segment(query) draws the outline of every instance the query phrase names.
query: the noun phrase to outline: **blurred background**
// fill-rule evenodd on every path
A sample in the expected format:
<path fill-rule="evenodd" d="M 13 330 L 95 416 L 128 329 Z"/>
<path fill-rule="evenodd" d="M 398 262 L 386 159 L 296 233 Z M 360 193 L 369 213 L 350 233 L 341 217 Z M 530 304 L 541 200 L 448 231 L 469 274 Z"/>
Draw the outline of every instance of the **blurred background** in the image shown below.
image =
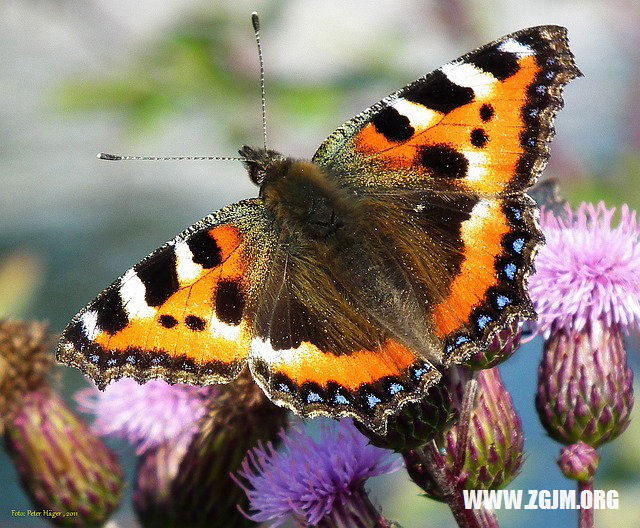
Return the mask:
<path fill-rule="evenodd" d="M 289 155 L 309 158 L 327 135 L 354 114 L 439 65 L 504 34 L 532 25 L 557 24 L 568 27 L 572 50 L 585 77 L 575 81 L 565 90 L 565 107 L 556 121 L 557 134 L 546 176 L 559 179 L 562 192 L 574 206 L 582 200 L 640 207 L 640 2 L 632 0 L 492 0 L 325 1 L 321 2 L 242 0 L 227 2 L 192 0 L 2 0 L 0 8 L 0 316 L 46 319 L 57 333 L 84 304 L 130 266 L 190 224 L 222 206 L 257 193 L 239 162 L 113 163 L 96 160 L 97 151 L 142 155 L 235 155 L 240 145 L 262 145 L 258 62 L 250 19 L 252 10 L 260 12 L 266 71 L 269 147 Z M 547 438 L 538 421 L 533 401 L 541 343 L 533 340 L 500 369 L 524 422 L 527 461 L 511 488 L 573 488 L 555 465 L 560 446 Z M 597 527 L 640 526 L 640 422 L 637 404 L 634 421 L 622 437 L 606 447 L 594 486 L 620 490 L 620 510 L 596 513 Z M 388 517 L 407 527 L 455 526 L 447 507 L 422 498 L 404 471 L 372 481 L 372 494 Z M 0 450 L 0 526 L 45 526 L 40 519 L 12 520 L 11 509 L 27 509 L 30 504 L 18 485 L 14 467 Z M 574 511 L 522 511 L 498 512 L 502 527 L 539 527 L 576 525 Z M 62 384 L 67 396 L 88 384 L 79 372 L 64 369 Z M 127 500 L 113 519 L 121 528 L 138 526 Z M 132 472 L 134 452 L 123 443 L 109 442 Z M 632 367 L 639 373 L 638 335 L 628 336 Z"/>

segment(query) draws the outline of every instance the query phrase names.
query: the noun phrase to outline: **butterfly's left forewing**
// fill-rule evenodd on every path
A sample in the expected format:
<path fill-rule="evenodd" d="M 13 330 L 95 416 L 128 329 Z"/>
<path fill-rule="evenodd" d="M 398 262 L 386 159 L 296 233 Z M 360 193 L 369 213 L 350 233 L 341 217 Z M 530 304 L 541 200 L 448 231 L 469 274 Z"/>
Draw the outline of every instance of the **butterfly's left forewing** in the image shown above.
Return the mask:
<path fill-rule="evenodd" d="M 100 388 L 120 377 L 132 377 L 142 382 L 159 377 L 168 381 L 202 384 L 227 382 L 236 377 L 246 364 L 250 349 L 252 320 L 250 306 L 257 295 L 264 276 L 267 272 L 273 248 L 273 222 L 259 200 L 248 200 L 228 207 L 206 218 L 154 252 L 119 278 L 76 316 L 64 331 L 57 353 L 59 361 L 81 368 Z"/>

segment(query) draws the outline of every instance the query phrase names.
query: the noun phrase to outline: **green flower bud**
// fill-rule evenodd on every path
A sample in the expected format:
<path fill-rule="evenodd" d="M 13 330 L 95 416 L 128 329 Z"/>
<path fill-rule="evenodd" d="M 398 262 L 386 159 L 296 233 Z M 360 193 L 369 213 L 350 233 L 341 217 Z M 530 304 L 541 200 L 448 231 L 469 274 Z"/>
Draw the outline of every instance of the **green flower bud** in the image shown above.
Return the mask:
<path fill-rule="evenodd" d="M 139 463 L 134 505 L 142 526 L 152 528 L 175 528 L 187 526 L 191 528 L 218 526 L 256 526 L 238 510 L 238 505 L 245 511 L 249 508 L 246 494 L 230 476 L 239 470 L 246 453 L 260 442 L 278 442 L 278 433 L 287 423 L 287 411 L 271 403 L 246 371 L 237 380 L 221 387 L 217 396 L 211 400 L 208 413 L 201 421 L 197 432 L 185 443 L 181 440 L 160 447 L 145 454 Z"/>
<path fill-rule="evenodd" d="M 582 442 L 579 442 L 563 448 L 558 463 L 563 473 L 567 478 L 581 482 L 590 482 L 594 477 L 600 461 L 600 457 L 594 448 Z"/>
<path fill-rule="evenodd" d="M 628 425 L 633 404 L 633 374 L 627 363 L 623 333 L 619 325 L 608 327 L 599 322 L 589 323 L 581 332 L 572 332 L 565 329 L 556 329 L 545 343 L 543 358 L 540 364 L 536 405 L 541 422 L 551 437 L 564 444 L 583 442 L 595 448 L 614 439 L 624 431 Z"/>
<path fill-rule="evenodd" d="M 522 464 L 524 437 L 520 419 L 514 408 L 511 397 L 504 386 L 497 368 L 481 370 L 478 374 L 478 389 L 475 405 L 469 418 L 467 443 L 464 456 L 464 462 L 458 474 L 454 475 L 459 489 L 498 489 L 509 483 L 517 474 Z M 403 452 L 407 469 L 412 479 L 431 497 L 437 500 L 445 500 L 437 481 L 422 463 L 420 453 L 414 450 Z M 436 435 L 434 442 L 445 460 L 448 472 L 454 472 L 460 423 L 455 423 Z M 449 368 L 450 391 L 453 395 L 455 407 L 461 409 L 465 384 L 472 376 L 471 372 L 462 367 Z"/>
<path fill-rule="evenodd" d="M 101 527 L 121 501 L 124 488 L 123 472 L 114 454 L 94 435 L 83 421 L 71 411 L 56 393 L 44 391 L 27 393 L 19 409 L 6 424 L 5 435 L 6 444 L 16 466 L 24 488 L 38 507 L 52 512 L 51 522 L 59 526 L 70 527 Z"/>

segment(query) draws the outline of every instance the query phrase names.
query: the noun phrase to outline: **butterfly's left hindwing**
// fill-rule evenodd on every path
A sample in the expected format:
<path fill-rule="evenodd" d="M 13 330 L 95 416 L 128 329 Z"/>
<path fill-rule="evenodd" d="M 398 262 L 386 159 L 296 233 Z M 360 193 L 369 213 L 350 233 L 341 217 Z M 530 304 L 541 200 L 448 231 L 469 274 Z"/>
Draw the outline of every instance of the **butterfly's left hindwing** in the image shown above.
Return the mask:
<path fill-rule="evenodd" d="M 199 222 L 150 255 L 119 278 L 74 318 L 64 331 L 57 353 L 59 361 L 81 368 L 100 388 L 120 377 L 132 377 L 142 382 L 159 377 L 169 381 L 202 384 L 227 382 L 236 377 L 246 364 L 250 349 L 252 320 L 250 307 L 268 267 L 275 235 L 271 232 L 272 223 L 260 200 L 248 200 L 230 206 Z"/>
<path fill-rule="evenodd" d="M 348 257 L 339 249 L 333 252 L 318 244 L 311 244 L 293 230 L 281 242 L 282 251 L 275 254 L 255 312 L 254 335 L 249 364 L 254 377 L 271 400 L 304 416 L 326 415 L 336 417 L 353 417 L 380 432 L 385 431 L 387 415 L 391 414 L 404 402 L 415 399 L 440 378 L 440 374 L 432 362 L 393 337 L 376 318 L 362 296 L 360 279 L 371 280 L 373 271 L 360 273 L 357 262 L 348 263 Z M 358 246 L 345 239 L 346 253 L 353 254 Z"/>
<path fill-rule="evenodd" d="M 376 346 L 339 355 L 324 350 L 309 342 L 302 342 L 295 348 L 284 350 L 274 350 L 270 345 L 258 340 L 252 352 L 251 369 L 254 377 L 271 400 L 307 417 L 322 415 L 334 417 L 353 417 L 373 430 L 385 433 L 387 416 L 394 413 L 404 402 L 417 400 L 426 390 L 440 379 L 440 372 L 426 360 L 394 339 L 388 338 Z"/>

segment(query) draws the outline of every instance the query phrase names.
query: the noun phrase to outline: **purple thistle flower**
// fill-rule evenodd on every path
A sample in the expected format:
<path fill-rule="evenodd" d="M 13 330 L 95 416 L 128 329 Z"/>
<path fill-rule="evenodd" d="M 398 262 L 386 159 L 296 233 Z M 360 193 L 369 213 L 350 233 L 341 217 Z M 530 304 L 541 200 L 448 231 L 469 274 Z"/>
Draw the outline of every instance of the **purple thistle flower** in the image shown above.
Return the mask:
<path fill-rule="evenodd" d="M 304 520 L 311 525 L 316 525 L 324 518 L 331 515 L 332 511 L 349 509 L 349 502 L 360 502 L 365 498 L 364 483 L 368 478 L 397 471 L 402 465 L 400 459 L 390 460 L 391 451 L 372 446 L 364 436 L 358 432 L 349 420 L 341 420 L 338 425 L 323 425 L 319 442 L 314 440 L 298 429 L 292 430 L 288 435 L 281 433 L 283 450 L 277 452 L 271 444 L 258 447 L 249 452 L 238 475 L 248 482 L 249 487 L 242 486 L 250 500 L 250 508 L 254 513 L 248 517 L 255 522 L 273 521 L 272 527 L 281 526 L 290 516 Z"/>
<path fill-rule="evenodd" d="M 542 423 L 554 439 L 569 444 L 581 441 L 595 447 L 612 440 L 626 429 L 633 402 L 632 373 L 627 364 L 623 332 L 640 323 L 640 231 L 635 214 L 625 205 L 621 208 L 620 221 L 616 227 L 611 226 L 616 209 L 608 210 L 601 201 L 597 206 L 583 203 L 575 213 L 567 206 L 565 220 L 549 214 L 543 215 L 542 226 L 547 242 L 536 260 L 537 273 L 530 278 L 529 289 L 537 310 L 539 329 L 545 333 L 544 355 L 540 366 L 536 404 Z"/>
<path fill-rule="evenodd" d="M 213 389 L 209 387 L 195 387 L 181 384 L 171 385 L 162 380 L 153 380 L 141 385 L 132 379 L 124 378 L 110 385 L 103 391 L 92 388 L 82 390 L 75 394 L 81 411 L 96 414 L 93 430 L 100 435 L 111 435 L 126 439 L 137 447 L 138 454 L 184 435 L 188 438 L 195 431 L 197 422 L 205 414 L 207 399 L 211 397 Z"/>
<path fill-rule="evenodd" d="M 640 322 L 640 229 L 636 220 L 636 213 L 623 204 L 618 225 L 612 226 L 615 209 L 608 210 L 601 201 L 597 206 L 583 203 L 575 213 L 567 206 L 567 219 L 561 219 L 549 214 L 543 215 L 542 228 L 547 241 L 536 262 L 537 273 L 529 281 L 529 290 L 538 314 L 538 327 L 545 335 L 543 358 L 539 367 L 536 406 L 541 422 L 551 437 L 570 446 L 563 449 L 559 464 L 566 477 L 578 480 L 578 491 L 593 490 L 593 481 L 598 465 L 598 455 L 595 449 L 619 436 L 627 428 L 633 403 L 633 374 L 627 363 L 623 333 Z M 579 513 L 581 527 L 593 527 L 593 510 L 584 507 Z"/>
<path fill-rule="evenodd" d="M 608 327 L 618 324 L 624 327 L 640 323 L 640 228 L 637 223 L 635 211 L 631 212 L 626 204 L 621 207 L 620 223 L 615 227 L 611 226 L 616 208 L 607 209 L 601 201 L 597 206 L 583 203 L 575 213 L 567 206 L 567 219 L 556 217 L 550 212 L 543 212 L 541 224 L 546 240 L 536 259 L 536 273 L 529 279 L 529 291 L 538 313 L 538 328 L 548 336 L 553 326 L 575 332 L 581 331 L 587 324 L 600 320 Z"/>

